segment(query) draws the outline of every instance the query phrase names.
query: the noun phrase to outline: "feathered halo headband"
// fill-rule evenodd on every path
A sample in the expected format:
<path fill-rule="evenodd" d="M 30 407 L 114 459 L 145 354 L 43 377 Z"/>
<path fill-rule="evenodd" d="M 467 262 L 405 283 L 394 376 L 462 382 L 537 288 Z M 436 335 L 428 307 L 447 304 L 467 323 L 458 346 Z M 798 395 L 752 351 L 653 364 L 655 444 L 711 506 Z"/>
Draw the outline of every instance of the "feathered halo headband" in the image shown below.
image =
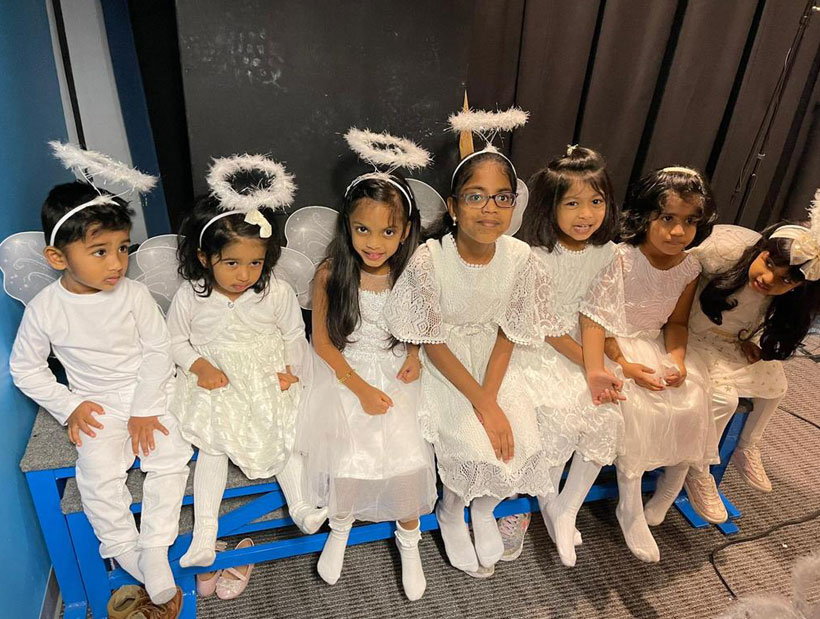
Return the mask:
<path fill-rule="evenodd" d="M 499 132 L 508 132 L 524 125 L 528 121 L 529 113 L 517 107 L 512 107 L 505 111 L 490 112 L 481 110 L 471 110 L 468 106 L 467 98 L 465 92 L 464 106 L 463 110 L 450 116 L 448 120 L 451 130 L 460 135 L 460 154 L 462 158 L 454 170 L 451 180 L 451 188 L 458 171 L 469 159 L 484 153 L 494 153 L 506 160 L 515 172 L 514 164 L 507 157 L 492 145 L 492 141 Z M 472 134 L 477 134 L 485 140 L 485 146 L 482 150 L 474 151 L 472 143 Z"/>
<path fill-rule="evenodd" d="M 408 139 L 398 137 L 385 133 L 377 133 L 352 127 L 345 135 L 345 139 L 352 150 L 358 155 L 360 159 L 374 166 L 375 170 L 357 177 L 348 185 L 345 191 L 346 198 L 354 187 L 365 180 L 376 179 L 385 181 L 397 188 L 405 197 L 411 210 L 413 202 L 410 192 L 392 175 L 399 168 L 413 170 L 425 168 L 430 162 L 430 153 Z M 384 166 L 387 170 L 380 170 L 378 166 Z"/>
<path fill-rule="evenodd" d="M 790 255 L 790 265 L 803 265 L 799 267 L 807 280 L 812 281 L 820 280 L 820 188 L 814 193 L 814 198 L 809 209 L 809 223 L 808 227 L 797 225 L 785 225 L 778 228 L 772 233 L 770 238 L 782 238 L 791 240 Z"/>
<path fill-rule="evenodd" d="M 71 209 L 60 218 L 52 229 L 49 241 L 50 246 L 54 245 L 58 231 L 67 220 L 80 211 L 90 206 L 106 204 L 115 204 L 115 196 L 102 193 L 99 185 L 105 186 L 112 185 L 120 187 L 126 186 L 130 192 L 147 193 L 156 185 L 156 177 L 143 173 L 102 153 L 83 149 L 75 144 L 50 141 L 49 145 L 53 154 L 65 168 L 73 172 L 77 179 L 90 185 L 98 192 L 98 196 Z"/>
<path fill-rule="evenodd" d="M 271 225 L 259 209 L 264 208 L 275 210 L 284 209 L 292 203 L 296 187 L 292 175 L 287 172 L 283 165 L 262 155 L 242 154 L 224 158 L 215 158 L 206 177 L 211 193 L 219 202 L 221 212 L 209 220 L 203 227 L 199 236 L 199 246 L 201 247 L 205 231 L 215 222 L 230 215 L 243 214 L 245 223 L 260 226 L 259 237 L 266 239 L 272 235 Z M 237 189 L 234 180 L 238 174 L 252 175 L 260 178 L 257 184 Z"/>

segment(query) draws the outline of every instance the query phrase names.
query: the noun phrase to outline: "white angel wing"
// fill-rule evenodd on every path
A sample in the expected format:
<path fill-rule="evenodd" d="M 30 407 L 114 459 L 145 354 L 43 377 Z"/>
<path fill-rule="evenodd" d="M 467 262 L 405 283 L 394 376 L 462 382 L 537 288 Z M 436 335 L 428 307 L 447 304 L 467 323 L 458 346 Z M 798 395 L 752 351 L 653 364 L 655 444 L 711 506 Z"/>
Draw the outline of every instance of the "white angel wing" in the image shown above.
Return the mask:
<path fill-rule="evenodd" d="M 172 249 L 176 250 L 178 246 L 178 235 L 174 234 L 167 234 L 163 235 L 160 235 L 153 237 L 147 239 L 140 244 L 138 251 L 142 251 L 154 247 L 172 248 Z"/>
<path fill-rule="evenodd" d="M 284 227 L 285 236 L 287 240 L 287 247 L 303 254 L 309 258 L 314 265 L 318 265 L 326 256 L 327 247 L 333 237 L 338 217 L 338 212 L 330 208 L 322 206 L 307 206 L 298 209 L 289 216 Z"/>
<path fill-rule="evenodd" d="M 174 295 L 183 282 L 178 273 L 177 246 L 177 235 L 169 234 L 151 238 L 145 241 L 135 252 L 130 255 L 127 276 L 131 279 L 141 282 L 147 286 L 164 314 L 166 315 Z"/>
<path fill-rule="evenodd" d="M 518 178 L 516 191 L 518 195 L 514 209 L 511 223 L 506 233 L 507 235 L 512 236 L 519 230 L 522 223 L 524 211 L 525 211 L 529 200 L 529 193 L 528 188 L 525 182 Z"/>
<path fill-rule="evenodd" d="M 3 286 L 6 293 L 26 305 L 45 287 L 60 277 L 60 272 L 51 268 L 44 257 L 45 239 L 43 233 L 39 231 L 31 231 L 14 234 L 4 239 L 0 245 L 0 269 L 3 273 Z"/>
<path fill-rule="evenodd" d="M 412 190 L 421 219 L 421 225 L 422 229 L 427 229 L 439 219 L 446 209 L 446 204 L 444 199 L 434 188 L 420 180 L 414 179 L 407 179 L 408 184 Z"/>
<path fill-rule="evenodd" d="M 307 255 L 288 247 L 282 247 L 282 253 L 273 270 L 274 277 L 285 281 L 295 290 L 300 306 L 305 309 L 311 309 L 312 303 L 312 283 L 315 271 L 315 265 Z"/>

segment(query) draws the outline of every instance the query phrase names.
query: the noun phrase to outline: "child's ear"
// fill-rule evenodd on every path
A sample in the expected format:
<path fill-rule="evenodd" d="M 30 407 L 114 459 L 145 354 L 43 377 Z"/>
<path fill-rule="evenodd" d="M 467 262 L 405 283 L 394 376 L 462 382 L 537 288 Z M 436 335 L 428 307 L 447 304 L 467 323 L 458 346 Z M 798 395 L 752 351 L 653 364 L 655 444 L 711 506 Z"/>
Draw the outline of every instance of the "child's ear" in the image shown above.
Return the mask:
<path fill-rule="evenodd" d="M 450 195 L 447 199 L 447 210 L 451 217 L 455 221 L 456 219 L 456 214 L 455 209 L 456 203 L 455 199 Z"/>
<path fill-rule="evenodd" d="M 199 260 L 202 266 L 206 268 L 208 267 L 208 262 L 206 254 L 201 250 L 197 250 L 197 257 Z"/>
<path fill-rule="evenodd" d="M 402 244 L 408 237 L 410 232 L 411 227 L 411 223 L 407 222 L 405 225 L 401 240 Z"/>
<path fill-rule="evenodd" d="M 68 265 L 65 255 L 61 250 L 53 246 L 47 246 L 43 251 L 43 255 L 48 263 L 53 269 L 61 271 L 66 269 Z"/>

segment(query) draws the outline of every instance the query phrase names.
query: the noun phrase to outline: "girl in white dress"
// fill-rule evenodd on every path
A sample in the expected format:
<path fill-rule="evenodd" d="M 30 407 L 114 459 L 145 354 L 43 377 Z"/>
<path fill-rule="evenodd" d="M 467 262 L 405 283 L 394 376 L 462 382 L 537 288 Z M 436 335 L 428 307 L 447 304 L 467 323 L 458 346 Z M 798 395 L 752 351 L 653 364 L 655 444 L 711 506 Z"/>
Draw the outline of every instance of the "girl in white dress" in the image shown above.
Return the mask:
<path fill-rule="evenodd" d="M 552 288 L 551 306 L 540 308 L 542 313 L 560 318 L 537 347 L 516 349 L 528 362 L 527 376 L 538 404 L 539 426 L 546 452 L 558 455 L 559 463 L 551 469 L 552 483 L 557 489 L 566 461 L 573 459 L 565 485 L 555 501 L 552 496 L 539 496 L 542 515 L 563 563 L 568 566 L 576 564 L 575 543 L 580 540 L 574 527 L 577 513 L 602 467 L 614 463 L 623 435 L 623 420 L 617 404 L 622 383 L 604 365 L 604 329 L 616 333 L 623 332 L 623 290 L 619 259 L 612 239 L 618 225 L 618 212 L 603 158 L 596 151 L 572 145 L 565 155 L 553 160 L 530 180 L 531 196 L 529 208 L 525 213 L 520 237 L 533 248 L 533 253 L 549 276 Z M 500 522 L 502 535 L 506 527 Z"/>
<path fill-rule="evenodd" d="M 758 442 L 787 389 L 787 382 L 781 361 L 791 356 L 807 333 L 820 307 L 820 287 L 803 256 L 792 262 L 791 251 L 793 238 L 778 235 L 790 232 L 802 235 L 803 227 L 781 224 L 768 229 L 762 234 L 735 226 L 716 226 L 709 238 L 692 251 L 703 267 L 698 299 L 693 305 L 690 320 L 690 346 L 706 360 L 713 392 L 711 405 L 718 439 L 737 408 L 739 397 L 753 398 L 754 408 L 747 420 L 732 459 L 742 476 L 751 486 L 763 492 L 771 492 L 771 483 L 762 464 Z M 689 499 L 696 511 L 710 522 L 723 522 L 728 517 L 708 467 L 704 462 L 691 466 L 685 485 Z"/>
<path fill-rule="evenodd" d="M 616 513 L 629 548 L 640 559 L 651 562 L 660 560 L 659 550 L 647 526 L 660 524 L 682 488 L 689 465 L 696 462 L 717 460 L 717 448 L 713 421 L 708 411 L 708 377 L 703 362 L 695 355 L 687 354 L 688 321 L 701 264 L 684 249 L 708 236 L 716 215 L 710 189 L 700 174 L 688 168 L 672 167 L 651 172 L 631 187 L 623 208 L 621 234 L 623 241 L 618 247 L 623 271 L 627 335 L 607 339 L 607 355 L 621 366 L 625 379 L 621 408 L 625 423 L 623 451 L 616 461 L 620 499 Z M 644 472 L 663 466 L 665 470 L 659 479 L 655 493 L 644 509 L 641 496 L 641 478 Z"/>
<path fill-rule="evenodd" d="M 548 293 L 538 279 L 530 250 L 525 243 L 504 235 L 511 221 L 516 199 L 516 175 L 511 162 L 497 151 L 486 149 L 464 157 L 453 174 L 446 212 L 433 237 L 419 248 L 394 287 L 385 308 L 385 317 L 392 335 L 405 342 L 423 345 L 422 393 L 418 411 L 424 436 L 434 445 L 444 495 L 435 510 L 448 557 L 453 566 L 477 577 L 488 577 L 505 549 L 492 511 L 502 499 L 518 492 L 544 496 L 552 491 L 549 474 L 552 463 L 543 452 L 533 403 L 525 386 L 522 366 L 512 359 L 514 343 L 531 343 L 535 337 L 533 295 Z M 464 518 L 464 505 L 470 505 L 475 546 Z"/>
<path fill-rule="evenodd" d="M 418 346 L 400 344 L 385 330 L 381 315 L 392 286 L 408 262 L 420 239 L 420 217 L 411 189 L 397 173 L 375 173 L 357 178 L 347 189 L 327 256 L 317 269 L 313 292 L 312 342 L 318 357 L 313 390 L 307 403 L 299 441 L 308 453 L 309 487 L 324 487 L 331 531 L 318 562 L 318 573 L 329 584 L 335 584 L 341 573 L 348 536 L 355 519 L 375 522 L 396 521 L 395 536 L 401 559 L 403 588 L 408 599 L 416 600 L 423 596 L 426 583 L 417 546 L 421 537 L 419 517 L 432 511 L 437 495 L 432 449 L 422 437 L 416 414 L 421 368 Z"/>
<path fill-rule="evenodd" d="M 219 507 L 226 483 L 229 458 L 251 479 L 276 477 L 286 497 L 292 519 L 305 532 L 316 532 L 324 520 L 324 512 L 308 506 L 302 498 L 300 461 L 290 456 L 294 440 L 301 387 L 297 377 L 310 358 L 301 313 L 293 288 L 270 276 L 282 250 L 272 232 L 273 218 L 270 209 L 252 211 L 258 219 L 241 211 L 227 210 L 217 197 L 200 198 L 182 225 L 179 246 L 180 274 L 186 280 L 173 299 L 168 316 L 174 359 L 179 368 L 173 411 L 179 420 L 183 436 L 200 449 L 194 477 L 194 528 L 192 544 L 180 560 L 181 566 L 207 566 L 214 562 Z"/>

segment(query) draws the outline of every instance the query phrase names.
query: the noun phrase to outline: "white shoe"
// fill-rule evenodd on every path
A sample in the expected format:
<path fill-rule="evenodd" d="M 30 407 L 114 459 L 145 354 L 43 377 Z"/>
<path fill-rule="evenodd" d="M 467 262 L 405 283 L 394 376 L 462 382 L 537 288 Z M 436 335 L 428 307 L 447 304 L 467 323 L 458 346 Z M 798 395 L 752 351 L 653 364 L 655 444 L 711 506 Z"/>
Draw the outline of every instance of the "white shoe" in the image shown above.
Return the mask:
<path fill-rule="evenodd" d="M 531 521 L 531 513 L 523 513 L 513 515 L 498 519 L 498 528 L 503 540 L 504 547 L 504 551 L 501 557 L 500 561 L 513 561 L 519 557 L 523 549 L 523 545 L 525 536 Z"/>
<path fill-rule="evenodd" d="M 745 448 L 737 448 L 732 457 L 732 462 L 748 485 L 762 492 L 767 493 L 772 492 L 772 484 L 763 466 L 760 450 L 757 446 Z"/>
<path fill-rule="evenodd" d="M 696 477 L 690 474 L 686 479 L 684 485 L 690 504 L 696 513 L 709 523 L 716 524 L 722 524 L 728 520 L 728 513 L 719 494 L 715 481 L 711 474 L 700 477 Z"/>

